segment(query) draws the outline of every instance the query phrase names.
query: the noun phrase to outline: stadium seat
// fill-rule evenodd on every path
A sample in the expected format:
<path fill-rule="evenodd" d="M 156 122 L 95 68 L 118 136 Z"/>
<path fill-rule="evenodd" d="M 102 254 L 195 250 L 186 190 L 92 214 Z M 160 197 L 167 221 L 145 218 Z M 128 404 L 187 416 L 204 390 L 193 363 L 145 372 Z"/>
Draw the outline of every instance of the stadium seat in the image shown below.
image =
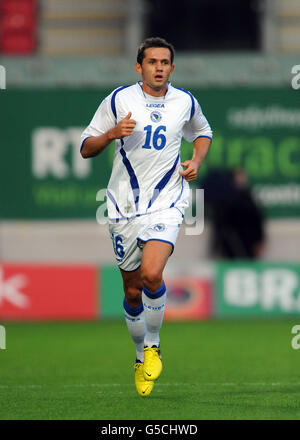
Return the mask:
<path fill-rule="evenodd" d="M 25 54 L 32 53 L 36 46 L 36 41 L 37 15 L 36 11 L 37 9 L 36 0 L 3 0 L 0 4 L 1 15 L 0 24 L 1 39 L 0 42 L 0 49 L 2 53 L 13 54 Z"/>

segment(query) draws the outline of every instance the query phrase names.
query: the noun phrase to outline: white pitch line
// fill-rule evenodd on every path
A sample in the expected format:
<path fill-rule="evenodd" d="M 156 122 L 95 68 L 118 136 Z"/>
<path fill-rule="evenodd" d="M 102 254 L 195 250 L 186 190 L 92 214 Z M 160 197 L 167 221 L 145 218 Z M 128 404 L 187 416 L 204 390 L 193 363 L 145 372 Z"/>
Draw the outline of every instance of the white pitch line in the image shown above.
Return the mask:
<path fill-rule="evenodd" d="M 165 386 L 188 387 L 223 386 L 225 387 L 230 386 L 290 386 L 295 386 L 300 385 L 300 382 L 273 382 L 269 383 L 263 382 L 248 382 L 238 383 L 234 382 L 216 383 L 177 383 L 156 383 L 156 386 L 160 387 Z M 134 383 L 112 383 L 114 384 L 106 383 L 92 383 L 88 384 L 22 384 L 0 385 L 0 389 L 19 388 L 30 389 L 50 387 L 71 388 L 79 388 L 94 387 L 98 388 L 111 387 L 132 387 Z"/>

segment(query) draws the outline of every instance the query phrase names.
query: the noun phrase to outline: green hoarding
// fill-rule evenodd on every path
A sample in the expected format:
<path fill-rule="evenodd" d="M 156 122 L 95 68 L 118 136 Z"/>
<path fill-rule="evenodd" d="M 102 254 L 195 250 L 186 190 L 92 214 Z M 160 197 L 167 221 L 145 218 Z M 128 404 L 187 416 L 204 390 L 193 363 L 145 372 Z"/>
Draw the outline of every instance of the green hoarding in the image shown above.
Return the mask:
<path fill-rule="evenodd" d="M 103 97 L 108 91 L 35 90 L 7 91 L 1 94 L 1 105 L 2 153 L 1 168 L 0 217 L 5 218 L 21 219 L 72 218 L 91 218 L 95 216 L 97 206 L 96 197 L 97 190 L 106 186 L 110 174 L 109 155 L 112 151 L 106 150 L 99 160 L 91 161 L 82 159 L 79 153 L 81 130 L 89 123 L 94 111 Z"/>
<path fill-rule="evenodd" d="M 100 314 L 101 318 L 118 318 L 124 316 L 123 301 L 124 297 L 122 277 L 119 268 L 115 265 L 103 265 L 100 270 L 101 278 L 100 276 L 101 281 L 99 284 L 99 294 L 101 306 L 101 310 Z"/>
<path fill-rule="evenodd" d="M 94 218 L 100 202 L 95 199 L 98 190 L 106 188 L 110 174 L 114 151 L 112 144 L 98 158 L 83 160 L 79 154 L 80 134 L 91 119 L 100 102 L 111 90 L 81 90 L 49 89 L 45 90 L 1 90 L 1 132 L 0 219 L 53 219 Z M 212 167 L 244 167 L 248 172 L 253 189 L 270 217 L 294 217 L 300 215 L 300 124 L 299 91 L 291 89 L 229 89 L 195 89 L 191 91 L 198 99 L 214 131 L 214 140 L 208 156 L 200 172 L 202 176 Z M 192 146 L 183 141 L 181 158 L 184 160 L 192 156 Z"/>
<path fill-rule="evenodd" d="M 300 315 L 300 264 L 272 263 L 265 263 L 261 262 L 253 263 L 240 262 L 234 263 L 225 262 L 216 264 L 216 308 L 215 312 L 217 316 L 266 316 L 289 315 Z"/>

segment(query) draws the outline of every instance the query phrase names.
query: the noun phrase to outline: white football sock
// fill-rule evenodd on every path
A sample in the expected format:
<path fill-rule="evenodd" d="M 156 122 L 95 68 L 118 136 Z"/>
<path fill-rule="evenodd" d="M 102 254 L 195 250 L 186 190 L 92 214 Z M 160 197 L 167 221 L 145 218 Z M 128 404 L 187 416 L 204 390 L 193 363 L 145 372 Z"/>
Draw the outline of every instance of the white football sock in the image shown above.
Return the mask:
<path fill-rule="evenodd" d="M 154 345 L 159 346 L 160 339 L 159 338 L 159 331 L 161 327 L 163 319 L 164 312 L 166 301 L 166 287 L 164 282 L 163 284 L 157 291 L 153 292 L 149 291 L 147 288 L 143 287 L 142 295 L 142 299 L 144 308 L 146 328 L 146 333 L 144 342 L 145 346 L 150 346 L 150 347 Z"/>
<path fill-rule="evenodd" d="M 130 307 L 124 297 L 123 307 L 124 305 L 126 323 L 130 334 L 133 340 L 136 345 L 136 358 L 142 362 L 144 362 L 144 339 L 146 331 L 145 321 L 144 316 L 143 305 L 141 304 L 134 308 Z"/>

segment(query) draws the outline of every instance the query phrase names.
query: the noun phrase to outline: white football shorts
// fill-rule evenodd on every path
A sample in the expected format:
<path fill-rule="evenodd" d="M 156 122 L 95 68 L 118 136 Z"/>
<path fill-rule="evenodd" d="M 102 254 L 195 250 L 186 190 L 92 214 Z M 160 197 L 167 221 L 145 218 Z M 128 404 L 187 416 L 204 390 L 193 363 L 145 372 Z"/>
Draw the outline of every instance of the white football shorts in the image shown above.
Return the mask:
<path fill-rule="evenodd" d="M 138 216 L 126 221 L 113 222 L 109 224 L 109 228 L 117 263 L 120 269 L 127 271 L 134 271 L 139 268 L 141 261 L 143 243 L 152 240 L 156 240 L 170 243 L 172 246 L 172 254 L 181 224 L 184 216 L 178 208 L 173 207 L 144 215 Z"/>

